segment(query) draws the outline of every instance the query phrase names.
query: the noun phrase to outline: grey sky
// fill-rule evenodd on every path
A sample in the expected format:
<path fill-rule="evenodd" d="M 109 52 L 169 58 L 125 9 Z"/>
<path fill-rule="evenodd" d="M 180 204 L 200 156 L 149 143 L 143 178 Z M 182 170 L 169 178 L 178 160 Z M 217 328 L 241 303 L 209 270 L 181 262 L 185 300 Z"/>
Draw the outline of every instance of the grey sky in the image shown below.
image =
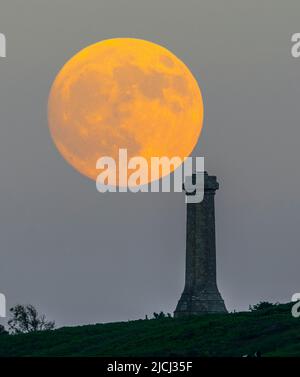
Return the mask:
<path fill-rule="evenodd" d="M 241 310 L 260 300 L 289 301 L 293 293 L 300 291 L 299 264 L 300 185 L 299 152 L 300 128 L 300 61 L 291 57 L 291 34 L 300 31 L 299 19 L 300 5 L 298 0 L 278 1 L 200 0 L 58 0 L 0 0 L 0 31 L 7 37 L 7 58 L 0 60 L 0 291 L 6 294 L 9 306 L 19 303 L 32 303 L 61 325 L 134 319 L 156 311 L 173 312 L 184 285 L 185 231 L 185 207 L 183 194 L 99 194 L 92 182 L 72 169 L 57 152 L 50 137 L 47 124 L 47 101 L 50 85 L 61 66 L 80 49 L 99 40 L 115 37 L 135 37 L 149 40 L 167 47 L 188 65 L 198 80 L 204 97 L 205 111 L 204 129 L 193 156 L 204 156 L 207 171 L 218 176 L 220 189 L 216 196 L 218 285 L 229 310 Z"/>

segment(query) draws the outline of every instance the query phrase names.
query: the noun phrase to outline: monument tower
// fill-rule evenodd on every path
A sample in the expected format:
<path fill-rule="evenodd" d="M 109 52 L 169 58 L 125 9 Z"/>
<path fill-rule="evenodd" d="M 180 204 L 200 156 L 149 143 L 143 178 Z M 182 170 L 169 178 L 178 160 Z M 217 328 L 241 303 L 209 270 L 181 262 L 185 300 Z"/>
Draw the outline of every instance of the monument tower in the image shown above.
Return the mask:
<path fill-rule="evenodd" d="M 185 286 L 182 294 L 174 313 L 174 317 L 179 317 L 191 315 L 198 315 L 208 313 L 226 313 L 227 311 L 223 300 L 218 290 L 216 280 L 216 253 L 215 230 L 215 218 L 214 197 L 215 193 L 219 186 L 215 176 L 209 176 L 205 171 L 204 176 L 204 195 L 203 200 L 199 203 L 187 203 L 186 251 L 186 263 Z M 197 192 L 188 193 L 186 189 L 186 195 L 195 195 Z M 193 173 L 193 181 L 197 178 Z"/>

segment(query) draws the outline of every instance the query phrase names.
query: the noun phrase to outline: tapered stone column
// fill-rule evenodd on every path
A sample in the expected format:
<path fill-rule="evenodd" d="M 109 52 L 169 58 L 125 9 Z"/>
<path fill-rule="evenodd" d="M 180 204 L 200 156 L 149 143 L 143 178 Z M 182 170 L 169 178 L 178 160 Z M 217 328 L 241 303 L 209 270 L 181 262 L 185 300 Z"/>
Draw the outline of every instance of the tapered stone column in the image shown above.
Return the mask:
<path fill-rule="evenodd" d="M 187 203 L 187 210 L 186 247 L 186 264 L 185 287 L 174 313 L 174 317 L 178 317 L 192 315 L 198 315 L 208 313 L 226 313 L 227 311 L 223 300 L 218 290 L 216 280 L 216 252 L 215 229 L 215 218 L 214 195 L 219 186 L 215 176 L 209 176 L 205 171 L 204 176 L 204 195 L 203 200 L 199 203 Z M 195 195 L 195 193 L 186 193 L 186 195 Z M 193 181 L 195 178 L 195 174 L 193 174 Z"/>

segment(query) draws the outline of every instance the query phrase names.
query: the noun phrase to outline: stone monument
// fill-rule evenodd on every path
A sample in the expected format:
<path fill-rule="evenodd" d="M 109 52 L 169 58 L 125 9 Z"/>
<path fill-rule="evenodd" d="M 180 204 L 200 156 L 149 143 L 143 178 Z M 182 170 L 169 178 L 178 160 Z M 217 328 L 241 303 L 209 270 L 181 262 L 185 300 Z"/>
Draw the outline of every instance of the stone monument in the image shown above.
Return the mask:
<path fill-rule="evenodd" d="M 219 186 L 215 176 L 209 176 L 206 171 L 204 174 L 204 195 L 203 200 L 199 203 L 187 203 L 186 249 L 186 262 L 185 285 L 183 292 L 174 313 L 174 318 L 178 317 L 194 315 L 200 315 L 208 313 L 226 313 L 227 311 L 223 300 L 217 288 L 216 275 L 216 252 L 215 229 L 215 218 L 214 197 L 215 193 Z M 194 184 L 197 175 L 193 174 L 192 179 Z M 190 193 L 186 191 L 186 195 L 195 195 L 195 191 Z"/>

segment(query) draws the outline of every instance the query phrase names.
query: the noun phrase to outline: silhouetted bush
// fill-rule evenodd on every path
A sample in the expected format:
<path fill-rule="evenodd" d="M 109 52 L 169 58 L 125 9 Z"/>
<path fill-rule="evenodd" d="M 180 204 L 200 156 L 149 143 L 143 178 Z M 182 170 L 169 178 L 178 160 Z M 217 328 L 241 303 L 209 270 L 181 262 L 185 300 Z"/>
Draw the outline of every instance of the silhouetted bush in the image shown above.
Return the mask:
<path fill-rule="evenodd" d="M 266 301 L 262 301 L 252 306 L 250 304 L 249 309 L 249 310 L 253 312 L 254 311 L 264 310 L 273 308 L 278 306 L 280 304 L 276 303 L 271 303 Z"/>
<path fill-rule="evenodd" d="M 169 313 L 166 314 L 162 311 L 159 313 L 154 312 L 153 315 L 153 319 L 160 319 L 169 318 L 173 318 L 171 314 Z M 146 316 L 147 318 L 145 319 L 148 319 L 148 317 Z"/>
<path fill-rule="evenodd" d="M 2 335 L 6 335 L 9 333 L 4 329 L 6 328 L 2 325 L 0 325 L 0 336 Z"/>
<path fill-rule="evenodd" d="M 161 319 L 166 318 L 166 314 L 165 313 L 161 311 L 162 312 L 158 313 L 154 312 L 153 314 L 153 318 L 156 319 Z"/>

